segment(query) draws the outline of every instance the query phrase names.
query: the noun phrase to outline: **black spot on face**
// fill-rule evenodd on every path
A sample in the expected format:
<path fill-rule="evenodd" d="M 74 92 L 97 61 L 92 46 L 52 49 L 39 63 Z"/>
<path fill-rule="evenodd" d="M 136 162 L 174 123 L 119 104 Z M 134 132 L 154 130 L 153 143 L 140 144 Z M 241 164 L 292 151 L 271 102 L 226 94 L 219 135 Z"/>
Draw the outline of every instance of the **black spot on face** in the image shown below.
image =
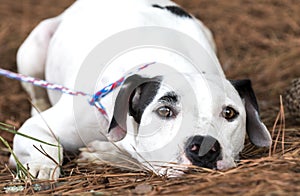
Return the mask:
<path fill-rule="evenodd" d="M 159 101 L 166 102 L 171 103 L 169 104 L 175 105 L 178 101 L 178 97 L 175 92 L 170 92 L 168 93 L 164 96 L 159 99 Z"/>
<path fill-rule="evenodd" d="M 155 5 L 152 5 L 152 7 L 161 9 L 165 9 L 176 15 L 180 17 L 183 17 L 192 18 L 192 16 L 184 10 L 181 8 L 177 6 L 167 6 L 163 7 L 157 4 L 153 4 Z"/>
<path fill-rule="evenodd" d="M 163 9 L 165 8 L 157 4 L 153 4 L 152 7 L 157 8 Z"/>
<path fill-rule="evenodd" d="M 166 9 L 173 13 L 174 14 L 179 16 L 182 17 L 192 18 L 191 15 L 186 12 L 186 11 L 179 7 L 175 6 L 166 6 Z"/>

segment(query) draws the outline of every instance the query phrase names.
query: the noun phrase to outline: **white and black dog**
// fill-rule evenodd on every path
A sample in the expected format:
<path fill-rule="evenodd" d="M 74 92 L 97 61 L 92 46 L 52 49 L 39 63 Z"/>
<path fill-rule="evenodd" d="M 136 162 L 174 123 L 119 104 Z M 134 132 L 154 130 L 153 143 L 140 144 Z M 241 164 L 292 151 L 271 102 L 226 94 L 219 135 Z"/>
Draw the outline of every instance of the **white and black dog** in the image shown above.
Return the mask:
<path fill-rule="evenodd" d="M 229 81 L 225 78 L 216 56 L 214 43 L 211 33 L 201 22 L 174 3 L 168 0 L 79 0 L 59 16 L 42 21 L 31 33 L 20 48 L 17 55 L 18 68 L 20 73 L 48 80 L 72 88 L 76 88 L 79 76 L 83 71 L 84 61 L 95 47 L 113 35 L 133 28 L 153 27 L 169 29 L 189 36 L 206 51 L 206 57 L 200 64 L 200 71 L 196 69 L 190 61 L 173 51 L 152 47 L 145 47 L 130 51 L 107 64 L 96 84 L 91 84 L 88 74 L 79 80 L 84 84 L 80 90 L 88 92 L 89 88 L 84 86 L 94 85 L 96 91 L 122 77 L 135 67 L 141 64 L 154 61 L 158 63 L 128 77 L 120 88 L 101 100 L 106 109 L 108 118 L 100 114 L 97 109 L 85 103 L 86 99 L 79 99 L 85 104 L 78 106 L 77 99 L 72 96 L 46 90 L 26 84 L 24 86 L 32 99 L 33 104 L 43 112 L 36 114 L 26 121 L 19 131 L 20 132 L 53 144 L 61 144 L 61 148 L 50 146 L 16 135 L 14 139 L 14 150 L 21 163 L 27 166 L 32 175 L 42 179 L 58 178 L 60 173 L 55 162 L 34 148 L 42 146 L 46 153 L 58 162 L 63 150 L 75 151 L 91 142 L 101 158 L 101 152 L 112 154 L 105 158 L 112 162 L 120 158 L 114 151 L 121 149 L 136 160 L 157 173 L 162 173 L 163 167 L 170 163 L 181 165 L 193 165 L 216 169 L 227 169 L 235 166 L 235 161 L 243 148 L 246 133 L 248 133 L 251 142 L 258 146 L 269 146 L 271 142 L 270 134 L 260 119 L 257 102 L 249 80 Z M 190 48 L 184 40 L 179 39 L 172 43 L 176 48 Z M 16 164 L 12 156 L 9 162 Z M 98 59 L 105 58 L 99 54 Z M 167 42 L 169 36 L 164 35 Z M 193 53 L 198 51 L 186 51 Z M 166 71 L 164 65 L 168 65 Z"/>

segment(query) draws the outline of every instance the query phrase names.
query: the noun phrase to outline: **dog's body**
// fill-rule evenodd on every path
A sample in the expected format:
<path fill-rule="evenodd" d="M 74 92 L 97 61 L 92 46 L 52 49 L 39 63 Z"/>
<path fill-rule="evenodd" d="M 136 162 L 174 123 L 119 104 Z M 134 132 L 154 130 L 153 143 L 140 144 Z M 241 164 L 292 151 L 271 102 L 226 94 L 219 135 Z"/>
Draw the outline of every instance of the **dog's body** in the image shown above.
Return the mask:
<path fill-rule="evenodd" d="M 95 140 L 104 141 L 109 145 L 105 135 L 116 141 L 116 145 L 132 155 L 134 159 L 148 164 L 152 161 L 167 162 L 174 162 L 180 164 L 192 164 L 211 168 L 226 169 L 235 166 L 234 160 L 243 147 L 246 129 L 252 142 L 260 146 L 268 146 L 271 142 L 269 133 L 259 119 L 257 104 L 249 82 L 230 82 L 226 80 L 215 54 L 215 47 L 210 31 L 199 21 L 168 0 L 109 0 L 105 1 L 93 0 L 79 0 L 61 15 L 44 21 L 36 27 L 20 48 L 17 56 L 18 68 L 21 73 L 41 78 L 70 87 L 75 87 L 77 78 L 84 60 L 97 45 L 116 33 L 133 28 L 157 26 L 174 30 L 189 35 L 208 53 L 207 57 L 217 64 L 203 64 L 201 68 L 201 75 L 186 59 L 169 51 L 151 48 L 143 48 L 130 52 L 109 64 L 96 85 L 98 90 L 122 77 L 130 70 L 140 64 L 154 61 L 169 65 L 181 75 L 171 74 L 164 72 L 147 75 L 147 68 L 141 72 L 127 78 L 117 97 L 110 95 L 102 100 L 108 114 L 108 119 L 99 114 L 95 116 L 96 109 L 85 103 L 75 110 L 81 114 L 80 121 L 74 117 L 74 97 L 53 92 L 47 94 L 45 90 L 28 85 L 24 85 L 31 97 L 34 105 L 45 111 L 28 119 L 21 128 L 20 132 L 54 144 L 60 143 L 65 150 L 74 151 L 88 143 Z M 40 143 L 17 135 L 14 140 L 14 151 L 24 165 L 29 164 L 30 172 L 39 178 L 57 178 L 60 171 L 55 169 L 57 165 L 36 150 L 33 145 L 38 147 Z M 47 145 L 42 145 L 46 152 L 52 157 L 57 160 L 62 151 Z M 178 41 L 177 45 L 185 47 L 185 43 Z M 206 147 L 199 147 L 207 141 L 207 149 L 203 151 Z M 86 86 L 90 85 L 87 77 Z M 49 131 L 49 126 L 53 132 L 55 136 Z M 81 90 L 88 91 L 89 87 Z M 132 120 L 134 126 L 129 125 Z"/>

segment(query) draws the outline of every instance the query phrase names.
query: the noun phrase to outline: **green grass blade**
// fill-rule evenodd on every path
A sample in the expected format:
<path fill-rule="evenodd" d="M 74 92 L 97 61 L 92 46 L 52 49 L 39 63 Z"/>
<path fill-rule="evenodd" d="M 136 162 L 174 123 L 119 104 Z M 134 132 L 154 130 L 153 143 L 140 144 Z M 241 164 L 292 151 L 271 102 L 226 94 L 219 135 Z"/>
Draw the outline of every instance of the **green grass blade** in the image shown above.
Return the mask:
<path fill-rule="evenodd" d="M 51 146 L 55 147 L 59 147 L 59 145 L 52 144 L 38 139 L 27 135 L 19 132 L 15 130 L 13 129 L 15 128 L 9 128 L 11 127 L 5 124 L 1 123 L 0 124 L 0 128 L 1 130 L 9 132 L 15 134 L 19 135 L 32 140 L 45 144 Z"/>
<path fill-rule="evenodd" d="M 18 177 L 20 178 L 18 179 L 24 179 L 25 176 L 26 178 L 28 173 L 32 179 L 34 178 L 30 173 L 19 160 L 13 151 L 8 143 L 4 138 L 0 136 L 0 139 L 5 146 L 6 147 L 7 147 L 9 151 L 14 158 L 16 162 L 17 167 L 16 168 Z"/>

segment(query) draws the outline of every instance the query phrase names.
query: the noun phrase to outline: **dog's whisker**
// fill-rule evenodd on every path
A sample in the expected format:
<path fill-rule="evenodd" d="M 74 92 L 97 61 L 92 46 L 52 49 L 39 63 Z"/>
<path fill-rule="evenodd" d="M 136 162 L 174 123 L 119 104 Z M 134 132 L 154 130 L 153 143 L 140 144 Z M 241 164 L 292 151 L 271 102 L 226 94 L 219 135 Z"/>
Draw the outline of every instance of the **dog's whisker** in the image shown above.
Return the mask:
<path fill-rule="evenodd" d="M 123 159 L 138 166 L 139 167 L 140 167 L 145 170 L 148 170 L 148 168 L 142 165 L 137 163 L 137 162 L 132 161 L 133 158 L 129 153 L 122 149 L 117 145 L 116 144 L 115 142 L 110 140 L 104 133 L 100 132 L 101 135 L 105 137 L 108 141 L 110 143 L 123 155 L 127 157 L 127 159 L 125 158 Z M 117 155 L 113 154 L 111 155 L 115 156 Z M 119 156 L 118 158 L 120 158 Z M 122 157 L 121 158 L 122 160 Z"/>
<path fill-rule="evenodd" d="M 121 153 L 119 154 L 107 152 L 101 152 L 101 154 L 97 155 L 93 154 L 98 158 L 96 159 L 110 164 L 114 164 L 113 162 L 105 160 L 105 159 L 101 157 L 104 155 L 110 155 L 112 157 L 117 157 L 117 159 L 120 159 L 126 162 L 136 166 L 135 169 L 136 167 L 145 171 L 149 170 L 148 169 L 140 163 L 135 160 L 130 156 L 129 157 L 128 153 L 123 154 Z M 125 165 L 124 163 L 124 167 L 127 167 L 126 163 Z M 122 157 L 122 156 L 126 156 L 127 157 Z"/>
<path fill-rule="evenodd" d="M 151 166 L 150 167 L 153 171 L 156 171 L 155 167 L 152 166 L 153 165 L 149 163 L 151 162 L 149 162 L 139 153 L 137 151 L 134 146 L 131 146 L 133 149 L 142 160 L 145 160 L 143 161 L 149 165 L 147 166 Z"/>

